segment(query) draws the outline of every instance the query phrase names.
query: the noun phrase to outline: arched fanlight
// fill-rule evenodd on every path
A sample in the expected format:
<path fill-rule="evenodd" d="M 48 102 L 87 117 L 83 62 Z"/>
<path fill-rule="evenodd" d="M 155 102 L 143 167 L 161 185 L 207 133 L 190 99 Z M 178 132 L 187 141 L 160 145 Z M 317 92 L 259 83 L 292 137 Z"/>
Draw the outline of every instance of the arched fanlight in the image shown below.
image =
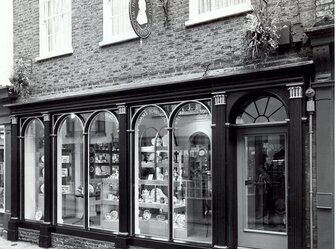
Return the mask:
<path fill-rule="evenodd" d="M 278 99 L 272 96 L 260 96 L 262 97 L 257 97 L 249 101 L 244 105 L 239 114 L 236 118 L 236 124 L 244 124 L 261 123 L 265 123 L 278 122 L 285 121 L 287 117 L 287 113 L 284 104 Z"/>

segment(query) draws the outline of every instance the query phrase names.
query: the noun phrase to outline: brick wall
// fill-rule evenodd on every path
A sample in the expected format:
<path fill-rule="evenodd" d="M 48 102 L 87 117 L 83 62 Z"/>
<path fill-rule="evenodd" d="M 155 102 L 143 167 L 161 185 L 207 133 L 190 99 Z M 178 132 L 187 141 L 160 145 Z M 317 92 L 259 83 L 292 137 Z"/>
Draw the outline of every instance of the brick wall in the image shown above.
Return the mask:
<path fill-rule="evenodd" d="M 321 20 L 324 16 L 328 16 L 334 18 L 334 0 L 316 0 L 316 16 L 317 20 Z"/>
<path fill-rule="evenodd" d="M 85 249 L 111 249 L 115 248 L 114 243 L 108 242 L 98 241 L 96 240 L 86 239 L 78 237 L 66 235 L 52 233 L 52 247 L 66 249 L 76 249 L 80 248 Z"/>
<path fill-rule="evenodd" d="M 19 229 L 19 235 L 18 239 L 22 241 L 29 242 L 36 244 L 38 244 L 39 238 L 39 236 L 40 232 L 35 230 L 20 228 Z"/>
<path fill-rule="evenodd" d="M 160 1 L 152 1 L 154 14 L 152 31 L 150 36 L 142 41 L 142 48 L 140 44 L 140 39 L 133 40 L 100 48 L 98 44 L 103 38 L 103 5 L 101 0 L 84 0 L 82 1 L 72 1 L 72 43 L 74 51 L 72 55 L 60 57 L 33 63 L 33 78 L 36 86 L 32 97 L 47 97 L 88 91 L 98 88 L 107 87 L 111 90 L 120 87 L 127 87 L 135 84 L 146 85 L 153 81 L 164 82 L 171 82 L 178 78 L 189 77 L 194 74 L 203 74 L 205 65 L 211 62 L 210 69 L 222 69 L 236 71 L 238 66 L 244 66 L 243 57 L 244 38 L 246 31 L 245 14 L 238 15 L 186 28 L 184 23 L 188 20 L 188 0 L 169 0 L 169 24 L 166 29 L 163 24 L 164 16 Z M 14 10 L 15 58 L 23 57 L 35 59 L 39 56 L 39 0 L 14 0 Z M 279 2 L 274 19 L 280 21 L 301 22 L 307 27 L 312 26 L 315 21 L 315 4 L 313 0 L 278 1 L 269 1 L 271 10 Z M 297 58 L 300 54 L 293 52 L 281 56 L 281 58 Z"/>

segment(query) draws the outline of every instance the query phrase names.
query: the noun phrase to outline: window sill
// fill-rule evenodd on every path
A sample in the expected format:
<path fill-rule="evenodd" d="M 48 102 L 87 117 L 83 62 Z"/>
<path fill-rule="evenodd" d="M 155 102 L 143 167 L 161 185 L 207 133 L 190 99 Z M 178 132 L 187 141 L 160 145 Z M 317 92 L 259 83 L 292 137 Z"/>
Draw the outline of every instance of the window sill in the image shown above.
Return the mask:
<path fill-rule="evenodd" d="M 50 53 L 45 54 L 40 56 L 35 59 L 37 62 L 40 61 L 56 57 L 68 55 L 73 54 L 73 49 L 71 48 L 63 50 L 62 50 Z"/>
<path fill-rule="evenodd" d="M 244 3 L 246 4 L 241 4 L 224 9 L 210 12 L 201 14 L 198 15 L 193 17 L 189 20 L 185 22 L 185 26 L 188 27 L 205 22 L 212 21 L 217 19 L 231 16 L 248 12 L 253 10 L 252 5 L 248 4 Z"/>
<path fill-rule="evenodd" d="M 126 34 L 125 34 L 114 36 L 109 39 L 104 39 L 103 41 L 99 42 L 99 46 L 101 47 L 114 44 L 123 42 L 135 39 L 139 38 L 138 37 L 135 33 L 128 33 Z"/>

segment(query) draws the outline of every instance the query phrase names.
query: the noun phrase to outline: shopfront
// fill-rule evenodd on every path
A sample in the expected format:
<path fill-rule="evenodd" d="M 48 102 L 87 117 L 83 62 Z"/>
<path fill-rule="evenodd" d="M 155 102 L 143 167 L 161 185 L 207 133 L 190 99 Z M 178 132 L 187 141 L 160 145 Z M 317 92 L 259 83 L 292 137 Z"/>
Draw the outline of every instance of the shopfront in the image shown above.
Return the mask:
<path fill-rule="evenodd" d="M 19 227 L 39 231 L 39 246 L 49 247 L 54 233 L 112 242 L 118 247 L 139 246 L 154 248 L 227 248 L 303 248 L 303 218 L 304 202 L 297 196 L 303 196 L 303 132 L 304 98 L 303 93 L 307 83 L 307 74 L 311 65 L 306 63 L 262 73 L 195 81 L 177 84 L 173 92 L 169 86 L 159 86 L 154 89 L 140 89 L 63 99 L 24 104 L 15 104 L 10 106 L 18 122 L 12 124 L 17 147 L 11 151 L 18 154 L 20 159 L 12 164 L 14 173 L 20 181 L 12 182 L 12 191 L 22 199 L 11 201 L 14 205 L 9 234 L 13 240 L 19 233 Z"/>

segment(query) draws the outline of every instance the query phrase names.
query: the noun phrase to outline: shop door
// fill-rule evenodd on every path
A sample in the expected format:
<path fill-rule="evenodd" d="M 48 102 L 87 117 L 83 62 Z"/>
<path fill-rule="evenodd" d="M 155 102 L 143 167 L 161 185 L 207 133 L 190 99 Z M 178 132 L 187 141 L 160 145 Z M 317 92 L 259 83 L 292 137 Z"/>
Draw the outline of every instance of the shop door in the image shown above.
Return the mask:
<path fill-rule="evenodd" d="M 287 134 L 278 128 L 274 134 L 274 128 L 270 130 L 263 128 L 261 130 L 257 129 L 250 130 L 246 129 L 242 129 L 238 134 L 237 152 L 238 216 L 238 244 L 239 248 L 278 249 L 287 249 L 287 171 L 286 167 L 287 163 Z"/>

